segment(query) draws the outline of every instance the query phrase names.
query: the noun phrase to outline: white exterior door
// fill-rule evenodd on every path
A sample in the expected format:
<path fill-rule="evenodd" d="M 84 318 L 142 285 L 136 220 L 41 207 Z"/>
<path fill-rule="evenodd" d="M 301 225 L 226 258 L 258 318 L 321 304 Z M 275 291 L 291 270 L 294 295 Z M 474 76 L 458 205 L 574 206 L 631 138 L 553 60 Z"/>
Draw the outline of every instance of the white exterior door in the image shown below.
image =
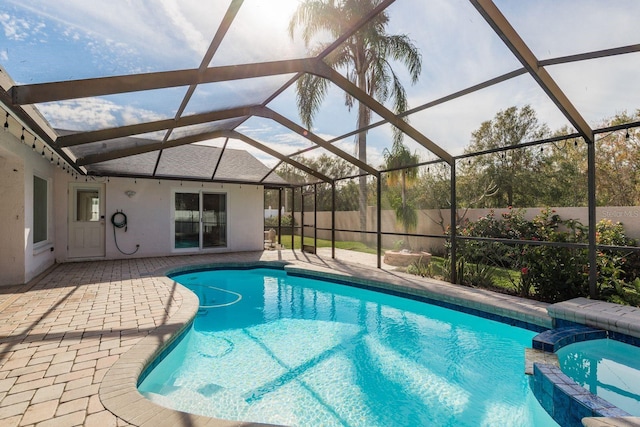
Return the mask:
<path fill-rule="evenodd" d="M 103 184 L 71 183 L 69 190 L 69 221 L 68 254 L 69 258 L 105 257 L 105 217 L 104 188 Z"/>

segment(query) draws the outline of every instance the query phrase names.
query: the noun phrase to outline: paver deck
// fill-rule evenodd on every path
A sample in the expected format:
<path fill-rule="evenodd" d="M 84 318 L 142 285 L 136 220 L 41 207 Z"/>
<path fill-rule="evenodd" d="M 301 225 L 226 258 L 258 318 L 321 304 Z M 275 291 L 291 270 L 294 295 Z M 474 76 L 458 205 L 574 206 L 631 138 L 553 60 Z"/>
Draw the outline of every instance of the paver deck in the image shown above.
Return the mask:
<path fill-rule="evenodd" d="M 549 321 L 544 304 L 480 290 L 455 286 L 429 279 L 423 279 L 393 271 L 389 268 L 375 269 L 376 256 L 337 250 L 337 260 L 331 259 L 330 252 L 321 249 L 317 255 L 282 250 L 261 252 L 164 257 L 58 264 L 26 285 L 0 289 L 0 426 L 100 426 L 155 425 L 189 426 L 206 425 L 243 425 L 237 422 L 226 423 L 161 409 L 136 393 L 134 373 L 140 371 L 152 354 L 191 318 L 197 309 L 197 297 L 164 276 L 163 271 L 184 265 L 228 262 L 283 261 L 294 267 L 379 281 L 412 289 L 417 293 L 452 301 L 468 301 L 469 307 L 492 307 L 495 313 L 515 315 L 523 320 L 543 324 Z"/>

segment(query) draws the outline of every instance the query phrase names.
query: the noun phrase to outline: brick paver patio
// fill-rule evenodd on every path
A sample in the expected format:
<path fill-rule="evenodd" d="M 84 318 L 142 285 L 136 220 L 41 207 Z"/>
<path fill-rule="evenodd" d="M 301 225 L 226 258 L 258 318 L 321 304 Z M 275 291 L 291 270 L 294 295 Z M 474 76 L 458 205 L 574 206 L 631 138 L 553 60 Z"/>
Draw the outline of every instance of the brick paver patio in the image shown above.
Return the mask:
<path fill-rule="evenodd" d="M 116 398 L 120 388 L 100 387 L 109 369 L 142 339 L 172 323 L 184 323 L 184 316 L 175 315 L 184 308 L 182 292 L 159 272 L 176 266 L 217 262 L 270 261 L 288 261 L 297 267 L 323 270 L 379 280 L 398 285 L 420 288 L 425 292 L 441 293 L 444 299 L 461 294 L 474 305 L 492 304 L 499 310 L 519 310 L 523 319 L 545 321 L 545 306 L 473 289 L 456 287 L 375 268 L 375 256 L 343 252 L 338 255 L 342 261 L 331 260 L 328 252 L 312 255 L 289 251 L 267 251 L 251 253 L 166 257 L 73 263 L 56 265 L 30 283 L 23 286 L 0 288 L 0 426 L 98 426 L 102 427 L 133 425 L 106 409 L 103 400 Z M 186 417 L 166 420 L 166 425 L 201 425 Z M 167 337 L 158 333 L 157 347 Z M 120 377 L 111 372 L 110 385 Z M 197 300 L 190 312 L 197 310 Z"/>

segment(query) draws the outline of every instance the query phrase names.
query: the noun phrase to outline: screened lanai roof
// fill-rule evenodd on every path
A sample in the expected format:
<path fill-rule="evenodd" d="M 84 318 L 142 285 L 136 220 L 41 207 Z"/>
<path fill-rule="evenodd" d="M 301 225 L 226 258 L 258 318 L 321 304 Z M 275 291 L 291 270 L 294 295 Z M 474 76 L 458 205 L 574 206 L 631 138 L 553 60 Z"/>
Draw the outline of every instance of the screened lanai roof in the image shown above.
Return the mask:
<path fill-rule="evenodd" d="M 299 27 L 290 35 L 289 21 L 302 0 L 92 1 L 0 0 L 0 21 L 4 36 L 0 41 L 0 96 L 11 132 L 19 136 L 23 125 L 34 131 L 37 142 L 79 172 L 96 175 L 232 181 L 280 185 L 284 183 L 274 172 L 286 162 L 307 172 L 310 181 L 328 181 L 341 177 L 324 175 L 304 165 L 321 154 L 344 159 L 353 165 L 352 174 L 362 170 L 375 176 L 382 168 L 384 149 L 391 149 L 394 126 L 404 132 L 404 143 L 424 161 L 439 159 L 451 164 L 470 141 L 472 131 L 507 107 L 532 105 L 541 121 L 553 129 L 565 128 L 589 141 L 603 121 L 621 112 L 639 109 L 640 77 L 640 28 L 635 20 L 640 13 L 640 1 L 494 0 L 372 1 L 376 8 L 360 16 L 350 17 L 340 34 L 324 33 L 311 44 L 326 43 L 319 54 L 311 55 Z M 350 68 L 331 69 L 324 60 L 380 13 L 388 14 L 387 34 L 407 34 L 422 55 L 422 72 L 414 85 L 402 63 L 389 59 L 408 95 L 407 123 L 393 113 L 391 104 L 380 104 L 347 80 Z M 327 95 L 310 129 L 306 129 L 296 107 L 296 81 L 307 72 L 328 80 Z M 366 162 L 358 161 L 354 146 L 355 135 L 364 130 L 357 125 L 357 109 L 345 107 L 345 93 L 371 109 Z M 262 163 L 255 162 L 238 150 L 246 151 Z"/>

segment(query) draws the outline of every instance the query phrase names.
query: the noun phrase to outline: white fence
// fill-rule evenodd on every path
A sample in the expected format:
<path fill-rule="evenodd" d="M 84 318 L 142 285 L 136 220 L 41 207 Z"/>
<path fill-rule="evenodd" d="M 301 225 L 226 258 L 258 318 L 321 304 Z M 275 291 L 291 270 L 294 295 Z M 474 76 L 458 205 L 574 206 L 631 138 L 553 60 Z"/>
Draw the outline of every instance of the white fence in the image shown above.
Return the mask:
<path fill-rule="evenodd" d="M 265 219 L 278 216 L 278 209 L 273 209 L 270 207 L 266 209 L 264 209 L 264 217 Z"/>

